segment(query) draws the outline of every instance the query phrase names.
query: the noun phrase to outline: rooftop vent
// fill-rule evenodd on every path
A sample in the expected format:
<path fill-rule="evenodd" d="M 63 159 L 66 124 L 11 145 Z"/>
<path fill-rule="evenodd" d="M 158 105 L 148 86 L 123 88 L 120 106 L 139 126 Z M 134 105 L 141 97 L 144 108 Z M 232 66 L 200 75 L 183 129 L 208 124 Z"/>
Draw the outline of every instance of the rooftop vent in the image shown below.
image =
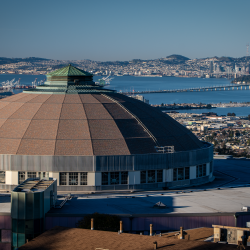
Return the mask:
<path fill-rule="evenodd" d="M 155 148 L 158 154 L 159 153 L 174 153 L 174 146 L 155 146 Z"/>
<path fill-rule="evenodd" d="M 242 206 L 242 211 L 249 212 L 250 211 L 250 207 L 246 206 L 244 206 L 243 208 Z"/>

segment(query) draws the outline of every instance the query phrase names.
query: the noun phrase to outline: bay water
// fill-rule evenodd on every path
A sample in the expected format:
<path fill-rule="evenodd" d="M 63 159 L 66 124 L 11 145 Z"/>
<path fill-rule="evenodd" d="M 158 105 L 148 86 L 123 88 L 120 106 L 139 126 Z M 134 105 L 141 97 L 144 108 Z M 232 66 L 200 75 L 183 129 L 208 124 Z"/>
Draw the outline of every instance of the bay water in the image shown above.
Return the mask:
<path fill-rule="evenodd" d="M 123 76 L 114 76 L 110 84 L 104 87 L 106 88 L 113 89 L 119 92 L 153 90 L 161 90 L 180 89 L 217 86 L 231 85 L 232 79 L 220 78 L 190 78 L 168 77 L 145 77 Z M 144 98 L 149 100 L 149 104 L 159 104 L 164 103 L 168 104 L 177 103 L 203 103 L 207 104 L 236 102 L 250 102 L 250 90 L 236 90 L 232 91 L 223 91 L 189 92 L 167 93 L 159 93 L 143 94 Z M 250 107 L 231 107 L 229 108 L 224 108 L 189 110 L 182 110 L 178 112 L 196 113 L 200 113 L 212 111 L 217 113 L 219 115 L 225 115 L 230 112 L 234 112 L 238 116 L 247 116 L 250 112 Z M 20 85 L 30 85 L 37 77 L 37 82 L 46 79 L 46 76 L 42 75 L 12 75 L 2 74 L 0 77 L 0 83 L 13 79 L 18 80 L 20 77 Z M 103 77 L 101 76 L 94 76 L 94 82 Z M 19 93 L 23 90 L 14 90 L 15 93 Z"/>

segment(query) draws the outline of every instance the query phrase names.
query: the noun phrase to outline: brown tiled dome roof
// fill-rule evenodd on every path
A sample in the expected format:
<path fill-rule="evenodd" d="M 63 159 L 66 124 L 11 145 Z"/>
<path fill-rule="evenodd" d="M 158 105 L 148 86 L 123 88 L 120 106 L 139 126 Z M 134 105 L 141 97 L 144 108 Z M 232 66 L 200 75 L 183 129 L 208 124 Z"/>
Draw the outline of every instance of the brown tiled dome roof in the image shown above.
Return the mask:
<path fill-rule="evenodd" d="M 203 145 L 191 132 L 167 115 L 148 105 L 142 102 L 117 93 L 77 94 L 48 94 L 22 93 L 0 100 L 0 154 L 35 155 L 122 155 L 156 153 L 155 146 L 174 146 L 175 151 L 183 151 L 201 148 Z"/>

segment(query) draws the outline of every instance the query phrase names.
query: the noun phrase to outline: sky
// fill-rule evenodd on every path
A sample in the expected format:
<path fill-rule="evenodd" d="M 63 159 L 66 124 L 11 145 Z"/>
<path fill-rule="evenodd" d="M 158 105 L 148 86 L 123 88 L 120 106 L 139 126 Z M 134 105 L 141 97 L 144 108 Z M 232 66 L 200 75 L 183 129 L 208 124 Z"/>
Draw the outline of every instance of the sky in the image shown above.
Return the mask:
<path fill-rule="evenodd" d="M 126 61 L 134 59 L 153 59 L 162 58 L 174 54 L 182 55 L 191 59 L 218 56 L 242 57 L 246 55 L 246 44 L 250 42 L 249 20 L 250 0 L 244 0 L 122 0 L 9 0 L 0 0 L 0 57 L 20 58 L 33 57 L 38 57 L 61 60 L 81 60 L 88 59 L 98 61 Z"/>

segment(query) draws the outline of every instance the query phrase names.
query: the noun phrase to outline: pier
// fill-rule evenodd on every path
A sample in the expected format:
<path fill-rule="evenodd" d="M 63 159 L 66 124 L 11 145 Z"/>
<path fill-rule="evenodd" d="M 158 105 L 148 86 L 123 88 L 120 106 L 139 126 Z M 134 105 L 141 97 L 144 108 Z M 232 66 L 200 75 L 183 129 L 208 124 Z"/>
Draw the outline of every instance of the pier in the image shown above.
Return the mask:
<path fill-rule="evenodd" d="M 250 90 L 250 85 L 248 84 L 236 84 L 238 85 L 232 84 L 234 85 L 211 86 L 207 87 L 190 88 L 182 89 L 176 89 L 158 90 L 154 90 L 136 91 L 121 92 L 122 93 L 127 95 L 140 94 L 161 93 L 170 93 L 189 92 L 197 92 L 216 91 L 229 91 L 246 90 Z"/>

